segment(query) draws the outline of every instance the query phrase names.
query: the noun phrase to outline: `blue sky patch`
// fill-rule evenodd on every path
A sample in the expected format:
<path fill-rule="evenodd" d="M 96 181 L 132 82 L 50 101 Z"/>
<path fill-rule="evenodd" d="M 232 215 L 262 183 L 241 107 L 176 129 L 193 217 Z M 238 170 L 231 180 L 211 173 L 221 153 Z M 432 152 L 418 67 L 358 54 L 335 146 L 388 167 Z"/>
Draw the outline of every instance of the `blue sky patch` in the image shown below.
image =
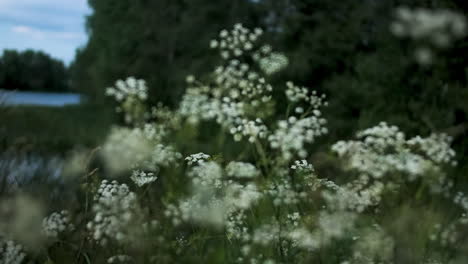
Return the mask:
<path fill-rule="evenodd" d="M 86 44 L 87 38 L 85 31 L 85 16 L 91 13 L 86 0 L 0 0 L 0 32 L 2 39 L 0 42 L 0 50 L 7 49 L 12 49 L 23 50 L 27 49 L 42 50 L 54 57 L 63 60 L 68 64 L 73 60 L 77 48 Z"/>

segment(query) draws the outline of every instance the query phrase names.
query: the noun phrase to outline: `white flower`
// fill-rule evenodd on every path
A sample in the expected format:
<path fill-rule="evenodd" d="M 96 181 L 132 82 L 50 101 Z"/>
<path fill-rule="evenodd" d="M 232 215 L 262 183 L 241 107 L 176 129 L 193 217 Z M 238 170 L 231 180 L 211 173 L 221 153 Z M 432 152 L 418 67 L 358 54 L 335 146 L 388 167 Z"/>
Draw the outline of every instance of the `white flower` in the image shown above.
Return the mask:
<path fill-rule="evenodd" d="M 71 223 L 70 218 L 68 211 L 64 210 L 60 211 L 62 212 L 54 212 L 49 216 L 45 218 L 42 222 L 42 226 L 44 234 L 49 237 L 53 238 L 57 238 L 59 234 L 68 231 L 73 231 L 75 226 Z"/>
<path fill-rule="evenodd" d="M 14 242 L 10 240 L 2 240 L 2 238 L 0 238 L 0 263 L 5 264 L 21 264 L 25 260 L 26 256 L 21 245 L 17 244 Z"/>
<path fill-rule="evenodd" d="M 188 75 L 186 78 L 186 82 L 190 84 L 194 82 L 195 81 L 195 77 L 192 75 Z"/>
<path fill-rule="evenodd" d="M 210 44 L 210 48 L 217 48 L 219 45 L 218 41 L 216 40 L 211 40 Z"/>
<path fill-rule="evenodd" d="M 289 62 L 288 58 L 283 54 L 281 53 L 276 52 L 272 52 L 267 56 L 259 59 L 259 65 L 261 69 L 265 74 L 270 75 L 271 75 L 287 67 Z"/>
<path fill-rule="evenodd" d="M 314 170 L 314 169 L 311 163 L 310 165 L 307 160 L 297 160 L 293 163 L 295 164 L 291 166 L 291 169 L 294 170 L 308 172 L 313 172 Z"/>
<path fill-rule="evenodd" d="M 114 96 L 117 101 L 121 101 L 125 98 L 132 97 L 138 98 L 140 100 L 144 101 L 148 98 L 147 93 L 148 89 L 144 80 L 138 80 L 133 77 L 128 77 L 125 81 L 121 80 L 116 81 L 115 87 L 110 87 L 106 89 L 106 94 L 109 96 Z"/>
<path fill-rule="evenodd" d="M 210 155 L 200 152 L 201 153 L 192 154 L 186 157 L 185 160 L 187 161 L 188 165 L 196 164 L 200 164 L 203 163 L 210 158 Z"/>
<path fill-rule="evenodd" d="M 371 176 L 376 179 L 382 178 L 392 172 L 400 172 L 405 173 L 410 181 L 423 176 L 431 172 L 435 172 L 439 175 L 438 179 L 426 178 L 432 182 L 429 182 L 433 192 L 440 192 L 445 182 L 443 173 L 441 169 L 441 165 L 451 165 L 455 156 L 455 152 L 450 147 L 451 138 L 443 134 L 434 134 L 427 138 L 422 138 L 418 136 L 408 140 L 406 139 L 404 134 L 395 126 L 389 126 L 386 122 L 382 122 L 377 126 L 364 130 L 357 133 L 358 140 L 352 141 L 339 141 L 332 146 L 332 151 L 338 154 L 346 163 L 346 169 L 353 170 Z"/>
<path fill-rule="evenodd" d="M 228 32 L 227 30 L 222 30 L 220 33 L 220 37 L 223 38 L 227 37 L 229 33 Z"/>
<path fill-rule="evenodd" d="M 241 162 L 231 162 L 227 165 L 226 169 L 227 175 L 232 177 L 245 178 L 253 178 L 258 176 L 260 172 L 259 172 L 255 166 L 249 163 Z"/>
<path fill-rule="evenodd" d="M 120 184 L 116 181 L 110 182 L 106 180 L 103 180 L 94 198 L 94 204 L 92 207 L 92 211 L 95 215 L 94 219 L 88 222 L 87 227 L 92 233 L 92 237 L 95 241 L 104 246 L 111 240 L 122 242 L 131 239 L 136 230 L 130 230 L 133 226 L 137 228 L 139 227 L 139 214 L 137 200 L 135 193 L 131 192 L 126 184 Z"/>
<path fill-rule="evenodd" d="M 306 117 L 301 119 L 291 118 L 287 121 L 284 120 L 278 121 L 278 127 L 274 133 L 268 137 L 271 147 L 275 149 L 280 149 L 285 160 L 290 160 L 293 156 L 297 155 L 302 158 L 306 158 L 307 152 L 305 146 L 306 143 L 313 143 L 316 138 L 327 133 L 323 126 L 326 122 L 326 120 L 322 118 L 318 118 L 314 116 Z"/>
<path fill-rule="evenodd" d="M 216 188 L 220 188 L 223 186 L 222 182 L 222 178 L 223 172 L 221 166 L 215 162 L 211 161 L 206 162 L 201 162 L 203 163 L 198 162 L 198 165 L 191 170 L 188 175 L 192 178 L 192 182 L 196 185 L 199 186 Z"/>
<path fill-rule="evenodd" d="M 114 172 L 118 172 L 126 170 L 131 167 L 144 161 L 150 157 L 151 153 L 151 144 L 144 130 L 137 128 L 132 129 L 121 127 L 113 127 L 102 148 L 101 153 L 106 162 L 106 165 Z"/>
<path fill-rule="evenodd" d="M 134 170 L 132 174 L 131 179 L 138 187 L 141 187 L 147 184 L 149 184 L 157 180 L 157 176 L 152 172 L 147 172 L 136 170 Z"/>
<path fill-rule="evenodd" d="M 132 257 L 131 257 L 127 255 L 115 255 L 117 256 L 113 256 L 109 258 L 108 257 L 107 263 L 128 263 L 132 261 Z"/>

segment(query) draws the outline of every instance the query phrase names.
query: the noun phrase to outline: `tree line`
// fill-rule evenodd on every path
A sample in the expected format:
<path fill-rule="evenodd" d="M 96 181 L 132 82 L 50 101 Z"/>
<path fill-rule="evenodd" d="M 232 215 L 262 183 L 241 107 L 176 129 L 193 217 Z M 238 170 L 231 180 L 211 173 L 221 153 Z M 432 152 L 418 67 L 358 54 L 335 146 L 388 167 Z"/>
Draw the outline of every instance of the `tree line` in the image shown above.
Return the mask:
<path fill-rule="evenodd" d="M 49 55 L 41 51 L 28 50 L 24 51 L 8 50 L 4 50 L 2 55 L 0 58 L 0 89 L 24 91 L 46 91 L 63 92 L 69 90 L 69 76 L 68 69 L 61 60 L 55 59 Z"/>

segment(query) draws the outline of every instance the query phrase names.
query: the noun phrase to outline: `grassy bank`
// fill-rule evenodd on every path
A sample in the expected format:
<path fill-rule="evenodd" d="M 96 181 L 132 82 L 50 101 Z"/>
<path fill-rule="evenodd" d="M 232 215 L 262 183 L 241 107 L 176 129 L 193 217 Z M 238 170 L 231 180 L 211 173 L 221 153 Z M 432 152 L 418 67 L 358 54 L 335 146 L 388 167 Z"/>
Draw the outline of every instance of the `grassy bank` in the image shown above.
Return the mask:
<path fill-rule="evenodd" d="M 79 106 L 52 107 L 34 106 L 22 106 L 6 107 L 4 106 L 0 108 L 0 151 L 9 151 L 7 150 L 60 154 L 76 147 L 95 147 L 100 144 L 114 120 L 113 110 L 99 105 L 81 105 Z"/>

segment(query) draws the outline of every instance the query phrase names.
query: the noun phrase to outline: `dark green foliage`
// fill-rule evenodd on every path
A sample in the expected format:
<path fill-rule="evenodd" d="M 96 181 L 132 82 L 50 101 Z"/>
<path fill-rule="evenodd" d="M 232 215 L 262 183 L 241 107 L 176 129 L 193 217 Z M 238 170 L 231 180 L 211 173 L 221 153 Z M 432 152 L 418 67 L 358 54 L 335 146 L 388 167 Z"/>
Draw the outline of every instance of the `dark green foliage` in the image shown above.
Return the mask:
<path fill-rule="evenodd" d="M 152 100 L 173 104 L 177 101 L 183 91 L 185 76 L 202 72 L 210 62 L 210 58 L 206 56 L 206 49 L 214 33 L 239 21 L 247 23 L 253 19 L 253 3 L 244 0 L 214 1 L 205 0 L 177 1 L 147 1 L 143 0 L 131 1 L 96 1 L 90 0 L 89 3 L 94 11 L 87 21 L 87 27 L 90 39 L 86 47 L 78 51 L 75 63 L 72 66 L 72 86 L 84 91 L 97 99 L 103 95 L 104 88 L 112 85 L 118 79 L 134 76 L 148 81 Z"/>
<path fill-rule="evenodd" d="M 39 51 L 28 50 L 21 52 L 13 50 L 4 50 L 3 54 L 0 58 L 0 89 L 4 89 L 26 91 L 56 91 L 63 92 L 69 90 L 68 84 L 68 73 L 66 68 L 62 61 L 53 58 L 43 52 Z"/>
<path fill-rule="evenodd" d="M 8 152 L 7 151 L 61 155 L 77 147 L 95 148 L 104 140 L 108 132 L 109 128 L 114 122 L 113 110 L 96 105 L 86 105 L 84 106 L 68 106 L 60 108 L 42 107 L 37 106 L 3 107 L 0 110 L 0 153 Z"/>
<path fill-rule="evenodd" d="M 351 136 L 354 131 L 376 125 L 379 121 L 386 121 L 414 134 L 428 135 L 432 132 L 446 132 L 455 137 L 456 148 L 463 165 L 467 163 L 466 157 L 468 126 L 468 81 L 467 38 L 459 40 L 444 50 L 435 50 L 434 63 L 425 67 L 418 64 L 415 59 L 416 44 L 409 40 L 396 38 L 390 31 L 390 25 L 395 16 L 395 9 L 401 6 L 408 6 L 412 8 L 423 7 L 433 9 L 447 9 L 467 15 L 468 7 L 464 1 L 448 0 L 424 1 L 391 0 L 373 1 L 284 0 L 286 1 L 261 1 L 270 14 L 266 21 L 270 28 L 277 29 L 272 35 L 278 44 L 290 59 L 290 66 L 282 76 L 306 86 L 326 93 L 329 99 L 330 107 L 324 111 L 330 122 L 329 126 L 331 134 L 329 138 L 331 142 Z"/>

